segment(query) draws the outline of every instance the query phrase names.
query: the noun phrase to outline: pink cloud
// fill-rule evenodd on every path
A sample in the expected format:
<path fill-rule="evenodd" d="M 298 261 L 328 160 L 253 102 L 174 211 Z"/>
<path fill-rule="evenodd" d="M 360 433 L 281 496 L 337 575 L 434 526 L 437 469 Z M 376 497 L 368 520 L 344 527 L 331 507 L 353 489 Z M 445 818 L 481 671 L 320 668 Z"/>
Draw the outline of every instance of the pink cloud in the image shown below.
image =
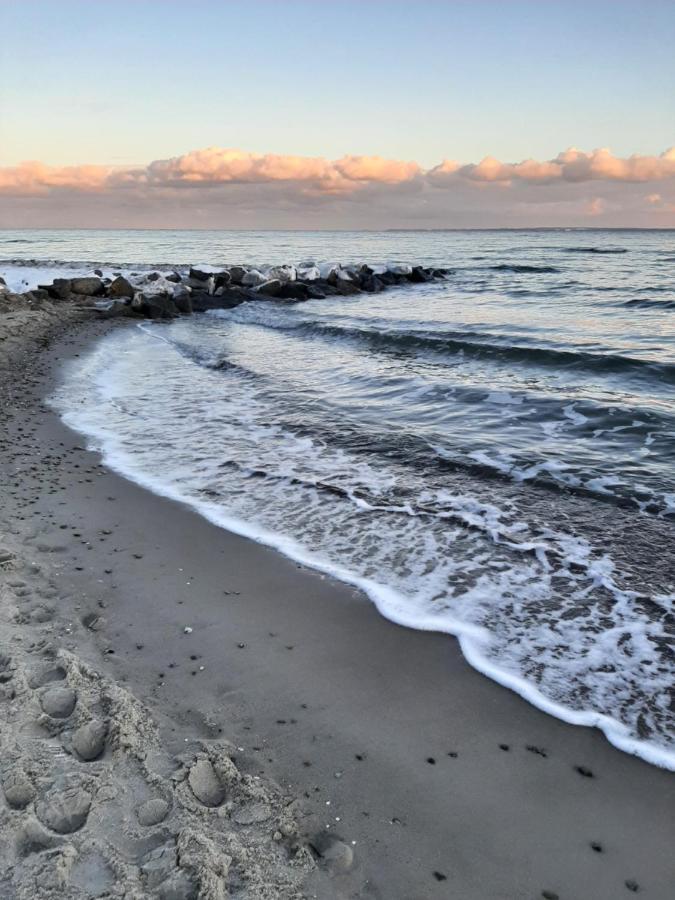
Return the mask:
<path fill-rule="evenodd" d="M 334 161 L 319 157 L 251 153 L 234 149 L 210 147 L 171 158 L 153 161 L 145 166 L 125 168 L 87 165 L 56 167 L 37 162 L 26 162 L 14 167 L 0 168 L 0 192 L 21 196 L 37 195 L 67 190 L 77 192 L 108 192 L 132 187 L 163 188 L 191 188 L 223 185 L 285 183 L 297 186 L 298 190 L 318 195 L 351 194 L 369 185 L 399 186 L 416 182 L 447 189 L 461 182 L 478 185 L 500 184 L 506 188 L 516 184 L 545 185 L 593 181 L 646 183 L 675 179 L 675 147 L 657 156 L 616 157 L 607 149 L 597 149 L 589 153 L 570 148 L 551 160 L 540 161 L 529 159 L 515 163 L 505 163 L 489 155 L 479 162 L 462 165 L 448 159 L 426 172 L 416 162 L 387 159 L 377 156 L 348 155 Z"/>

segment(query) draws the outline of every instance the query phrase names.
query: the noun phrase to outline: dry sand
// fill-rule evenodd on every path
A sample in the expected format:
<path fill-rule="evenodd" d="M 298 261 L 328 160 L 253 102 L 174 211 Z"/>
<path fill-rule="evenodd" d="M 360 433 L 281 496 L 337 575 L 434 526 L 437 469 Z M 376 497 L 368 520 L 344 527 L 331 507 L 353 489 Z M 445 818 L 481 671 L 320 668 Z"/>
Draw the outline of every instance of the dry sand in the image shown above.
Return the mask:
<path fill-rule="evenodd" d="M 214 526 L 172 501 L 157 497 L 111 473 L 41 403 L 65 356 L 82 352 L 104 324 L 79 326 L 24 364 L 5 374 L 0 455 L 3 547 L 0 643 L 6 674 L 1 674 L 2 782 L 11 786 L 0 804 L 0 897 L 249 897 L 402 898 L 615 900 L 637 894 L 658 900 L 675 897 L 675 778 L 615 749 L 596 731 L 568 726 L 545 715 L 469 668 L 451 637 L 405 630 L 382 619 L 363 595 Z M 86 762 L 75 748 L 104 740 L 101 758 Z"/>

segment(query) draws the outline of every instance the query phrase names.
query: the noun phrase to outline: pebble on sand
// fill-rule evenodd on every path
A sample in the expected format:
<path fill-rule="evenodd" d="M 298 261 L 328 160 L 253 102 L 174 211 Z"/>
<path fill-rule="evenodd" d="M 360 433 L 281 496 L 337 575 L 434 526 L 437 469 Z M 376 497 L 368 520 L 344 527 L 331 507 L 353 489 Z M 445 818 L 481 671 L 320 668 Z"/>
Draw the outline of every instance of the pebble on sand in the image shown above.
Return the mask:
<path fill-rule="evenodd" d="M 217 807 L 222 803 L 225 797 L 225 790 L 218 777 L 209 759 L 198 759 L 191 768 L 188 777 L 189 784 L 196 798 L 204 805 L 208 807 Z"/>
<path fill-rule="evenodd" d="M 72 689 L 65 687 L 50 687 L 40 696 L 40 701 L 43 711 L 50 716 L 54 718 L 67 718 L 74 710 L 77 699 L 77 695 Z"/>
<path fill-rule="evenodd" d="M 73 746 L 79 757 L 85 761 L 92 761 L 98 758 L 103 751 L 107 729 L 106 723 L 98 719 L 94 719 L 80 727 L 74 732 L 72 739 Z"/>
<path fill-rule="evenodd" d="M 35 808 L 37 817 L 43 825 L 60 834 L 68 834 L 78 830 L 85 824 L 91 805 L 91 797 L 86 791 L 79 787 L 71 787 L 62 791 L 54 789 L 36 803 Z"/>
<path fill-rule="evenodd" d="M 12 771 L 3 779 L 2 784 L 3 791 L 7 802 L 10 807 L 16 809 L 23 809 L 35 798 L 35 789 L 31 781 L 25 772 L 21 768 L 17 768 Z"/>
<path fill-rule="evenodd" d="M 144 802 L 136 809 L 136 813 L 139 823 L 144 826 L 150 826 L 158 824 L 165 819 L 169 811 L 169 804 L 161 798 L 153 798 Z"/>

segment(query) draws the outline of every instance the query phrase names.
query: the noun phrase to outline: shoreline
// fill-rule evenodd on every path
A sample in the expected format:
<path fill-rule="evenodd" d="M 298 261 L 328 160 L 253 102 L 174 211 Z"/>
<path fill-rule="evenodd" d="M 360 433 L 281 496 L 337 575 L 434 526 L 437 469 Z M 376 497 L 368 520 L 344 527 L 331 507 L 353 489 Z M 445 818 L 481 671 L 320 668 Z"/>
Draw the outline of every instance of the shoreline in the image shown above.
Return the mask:
<path fill-rule="evenodd" d="M 99 455 L 83 451 L 76 436 L 38 403 L 21 413 L 34 429 L 35 452 L 65 444 L 64 462 L 53 472 L 53 490 L 69 494 L 64 510 L 48 495 L 35 498 L 22 513 L 40 528 L 44 547 L 64 534 L 48 517 L 58 515 L 78 524 L 78 537 L 59 543 L 60 584 L 66 586 L 63 612 L 73 611 L 75 601 L 100 620 L 93 637 L 101 652 L 96 664 L 124 684 L 180 737 L 186 729 L 200 728 L 206 741 L 219 729 L 242 750 L 241 764 L 257 774 L 271 772 L 293 796 L 303 796 L 308 807 L 307 832 L 330 825 L 356 853 L 353 867 L 331 878 L 326 897 L 533 897 L 588 898 L 630 896 L 635 886 L 649 897 L 670 897 L 674 870 L 668 858 L 672 828 L 673 777 L 611 747 L 598 731 L 569 726 L 546 715 L 468 667 L 456 642 L 444 635 L 406 630 L 380 617 L 373 605 L 354 589 L 302 568 L 271 550 L 216 527 L 188 509 L 99 468 Z M 43 355 L 43 397 L 65 354 L 84 351 L 90 338 L 86 329 Z M 86 466 L 97 474 L 90 482 L 78 476 Z M 388 717 L 372 716 L 386 708 Z"/>

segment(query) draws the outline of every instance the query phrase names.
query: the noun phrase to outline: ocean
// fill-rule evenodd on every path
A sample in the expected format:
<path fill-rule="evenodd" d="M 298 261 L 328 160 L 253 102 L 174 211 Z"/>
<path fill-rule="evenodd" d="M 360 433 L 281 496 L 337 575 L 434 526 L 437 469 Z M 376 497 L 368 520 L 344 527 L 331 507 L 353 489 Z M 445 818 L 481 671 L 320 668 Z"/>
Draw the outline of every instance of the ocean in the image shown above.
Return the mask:
<path fill-rule="evenodd" d="M 68 425 L 86 436 L 109 466 L 149 489 L 188 504 L 218 525 L 250 537 L 364 590 L 384 616 L 405 626 L 455 634 L 470 665 L 568 723 L 600 727 L 613 744 L 652 763 L 675 769 L 673 610 L 675 602 L 675 231 L 510 230 L 410 232 L 0 231 L 0 273 L 15 290 L 92 268 L 129 273 L 207 265 L 319 262 L 417 264 L 451 269 L 444 281 L 294 304 L 261 301 L 165 323 L 143 322 L 113 331 L 68 367 L 51 401 Z"/>

